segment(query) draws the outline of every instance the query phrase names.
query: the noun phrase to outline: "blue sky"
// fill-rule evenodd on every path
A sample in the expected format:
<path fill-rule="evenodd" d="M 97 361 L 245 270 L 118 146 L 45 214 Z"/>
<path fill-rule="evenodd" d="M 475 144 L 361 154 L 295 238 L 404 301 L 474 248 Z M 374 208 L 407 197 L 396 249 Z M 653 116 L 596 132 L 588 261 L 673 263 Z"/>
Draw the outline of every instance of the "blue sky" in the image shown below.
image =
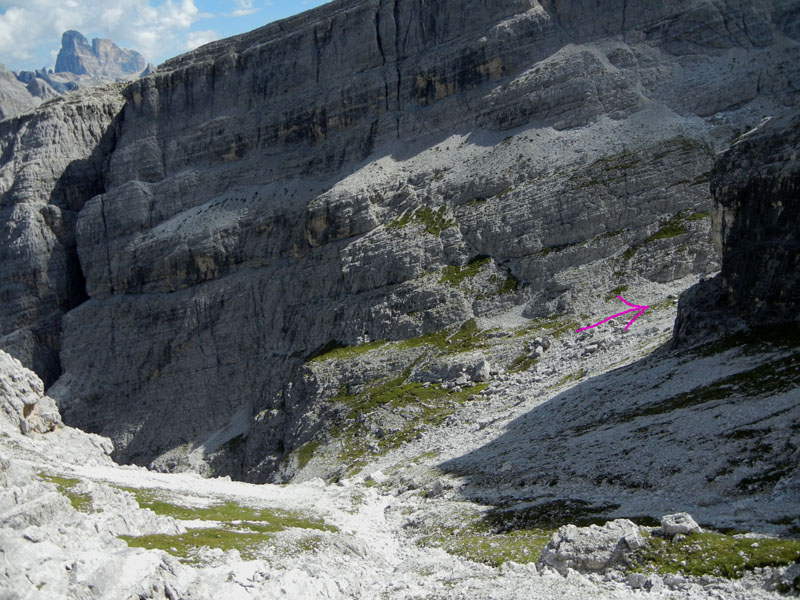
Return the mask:
<path fill-rule="evenodd" d="M 89 39 L 97 37 L 110 39 L 123 48 L 132 48 L 142 53 L 147 60 L 156 64 L 207 42 L 241 33 L 324 4 L 328 0 L 0 0 L 0 62 L 9 69 L 19 71 L 53 66 L 63 31 L 75 28 Z"/>

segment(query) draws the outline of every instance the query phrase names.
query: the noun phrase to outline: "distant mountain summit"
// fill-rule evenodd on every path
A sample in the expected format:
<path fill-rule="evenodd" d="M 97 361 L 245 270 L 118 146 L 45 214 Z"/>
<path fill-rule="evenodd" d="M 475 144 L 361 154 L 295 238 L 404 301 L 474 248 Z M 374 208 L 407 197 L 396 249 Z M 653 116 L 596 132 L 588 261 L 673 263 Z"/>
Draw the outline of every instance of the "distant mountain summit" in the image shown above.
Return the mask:
<path fill-rule="evenodd" d="M 79 31 L 71 30 L 62 34 L 62 46 L 57 57 L 55 69 L 45 68 L 40 70 L 13 72 L 0 65 L 0 120 L 31 111 L 44 101 L 78 89 L 102 85 L 113 81 L 130 80 L 145 76 L 156 70 L 138 51 L 121 48 L 109 39 L 93 39 L 91 45 Z"/>
<path fill-rule="evenodd" d="M 72 30 L 64 32 L 62 36 L 62 46 L 58 54 L 55 66 L 55 73 L 69 72 L 78 75 L 87 75 L 98 78 L 126 79 L 133 75 L 138 75 L 151 68 L 143 56 L 134 50 L 122 49 L 110 40 L 94 38 L 91 43 L 78 31 Z"/>

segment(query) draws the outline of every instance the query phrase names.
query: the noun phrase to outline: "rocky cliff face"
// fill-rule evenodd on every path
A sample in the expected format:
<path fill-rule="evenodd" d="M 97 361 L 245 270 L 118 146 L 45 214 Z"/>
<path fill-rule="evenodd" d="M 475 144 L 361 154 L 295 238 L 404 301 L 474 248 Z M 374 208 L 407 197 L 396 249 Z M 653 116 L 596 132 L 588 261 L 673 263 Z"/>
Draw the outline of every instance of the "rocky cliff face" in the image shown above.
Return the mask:
<path fill-rule="evenodd" d="M 123 100 L 118 89 L 86 91 L 68 99 L 59 99 L 34 113 L 0 122 L 0 241 L 0 295 L 3 307 L 0 313 L 0 345 L 40 375 L 47 385 L 52 384 L 61 372 L 59 355 L 62 315 L 87 299 L 76 248 L 75 227 L 77 215 L 87 200 L 103 190 L 103 170 L 106 158 L 113 147 L 115 132 L 112 122 L 121 108 Z"/>
<path fill-rule="evenodd" d="M 722 269 L 718 276 L 691 289 L 682 296 L 675 331 L 677 343 L 691 343 L 704 339 L 708 332 L 729 333 L 738 329 L 791 324 L 800 321 L 800 215 L 797 198 L 800 184 L 800 167 L 797 158 L 800 147 L 800 114 L 796 111 L 767 122 L 743 136 L 715 165 L 711 185 L 715 200 L 716 231 L 722 248 Z"/>
<path fill-rule="evenodd" d="M 124 79 L 139 75 L 149 66 L 141 54 L 133 50 L 126 50 L 119 47 L 110 40 L 94 38 L 91 44 L 79 31 L 69 30 L 62 35 L 62 45 L 56 60 L 55 73 L 67 72 L 79 75 L 87 75 L 99 78 Z"/>
<path fill-rule="evenodd" d="M 402 339 L 459 326 L 470 319 L 512 310 L 530 317 L 577 310 L 599 296 L 716 270 L 718 261 L 710 240 L 708 177 L 714 153 L 739 132 L 798 100 L 796 9 L 792 2 L 666 3 L 622 2 L 617 6 L 523 0 L 424 3 L 363 0 L 336 3 L 238 37 L 214 43 L 163 64 L 158 73 L 129 85 L 102 191 L 83 206 L 74 228 L 80 265 L 88 299 L 65 315 L 58 357 L 63 373 L 50 392 L 60 402 L 65 421 L 113 437 L 119 459 L 169 469 L 193 468 L 261 480 L 271 476 L 283 459 L 322 427 L 328 417 L 318 400 L 336 394 L 310 379 L 303 360 L 321 349 L 383 339 Z"/>

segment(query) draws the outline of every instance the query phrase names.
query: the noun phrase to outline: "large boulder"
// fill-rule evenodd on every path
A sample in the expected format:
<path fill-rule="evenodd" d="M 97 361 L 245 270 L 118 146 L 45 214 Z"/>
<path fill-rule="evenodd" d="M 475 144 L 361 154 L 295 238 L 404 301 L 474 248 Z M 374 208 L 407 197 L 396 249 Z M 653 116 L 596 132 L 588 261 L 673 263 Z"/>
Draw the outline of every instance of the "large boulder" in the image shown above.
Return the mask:
<path fill-rule="evenodd" d="M 552 567 L 565 576 L 570 568 L 580 572 L 601 572 L 615 566 L 627 564 L 632 552 L 642 547 L 644 543 L 638 526 L 628 519 L 617 519 L 602 526 L 594 525 L 587 527 L 578 527 L 571 524 L 563 526 L 555 533 L 541 554 L 537 567 Z"/>

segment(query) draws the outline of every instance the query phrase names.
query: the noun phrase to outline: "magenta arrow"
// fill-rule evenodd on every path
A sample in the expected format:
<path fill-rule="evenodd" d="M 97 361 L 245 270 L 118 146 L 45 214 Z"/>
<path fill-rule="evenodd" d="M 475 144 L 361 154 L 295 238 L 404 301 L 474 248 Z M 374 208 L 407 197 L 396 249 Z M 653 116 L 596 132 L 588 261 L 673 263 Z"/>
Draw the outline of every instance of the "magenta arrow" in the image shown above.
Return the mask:
<path fill-rule="evenodd" d="M 649 306 L 641 306 L 630 303 L 620 296 L 616 296 L 625 304 L 631 307 L 629 309 L 611 316 L 595 324 L 576 330 L 576 333 L 596 327 L 613 319 L 631 312 L 638 311 L 629 322 L 625 328 L 626 331 L 636 320 L 640 315 L 650 308 Z"/>

